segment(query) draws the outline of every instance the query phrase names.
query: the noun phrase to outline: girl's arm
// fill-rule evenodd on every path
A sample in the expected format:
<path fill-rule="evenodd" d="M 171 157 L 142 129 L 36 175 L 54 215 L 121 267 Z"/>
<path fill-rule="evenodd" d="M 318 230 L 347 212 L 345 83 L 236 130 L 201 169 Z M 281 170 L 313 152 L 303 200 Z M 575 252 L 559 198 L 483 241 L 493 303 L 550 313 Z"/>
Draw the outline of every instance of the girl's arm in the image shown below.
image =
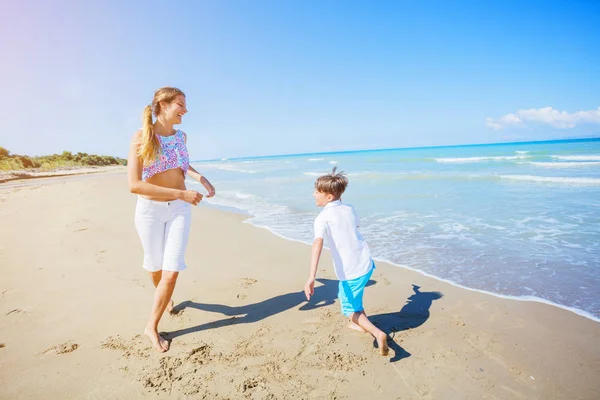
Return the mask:
<path fill-rule="evenodd" d="M 215 194 L 215 189 L 211 183 L 202 175 L 197 171 L 190 165 L 188 168 L 188 175 L 203 185 L 204 187 L 208 192 L 207 198 L 213 197 Z"/>
<path fill-rule="evenodd" d="M 188 175 L 203 185 L 208 192 L 207 198 L 213 197 L 215 194 L 215 189 L 211 183 L 202 175 L 197 171 L 190 165 L 188 168 Z M 184 140 L 187 145 L 187 134 L 183 132 Z"/>

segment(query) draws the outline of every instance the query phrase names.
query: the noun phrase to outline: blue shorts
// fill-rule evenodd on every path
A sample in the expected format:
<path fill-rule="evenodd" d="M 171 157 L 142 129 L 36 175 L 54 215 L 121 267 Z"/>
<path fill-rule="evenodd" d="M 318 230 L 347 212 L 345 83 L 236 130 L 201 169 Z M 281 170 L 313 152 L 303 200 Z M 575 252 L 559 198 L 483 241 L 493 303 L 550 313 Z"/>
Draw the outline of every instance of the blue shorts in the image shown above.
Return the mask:
<path fill-rule="evenodd" d="M 370 271 L 364 275 L 357 278 L 345 281 L 339 281 L 339 287 L 338 298 L 340 299 L 341 311 L 346 317 L 350 317 L 354 312 L 360 312 L 364 310 L 363 303 L 363 299 L 364 289 L 370 279 L 375 268 L 374 262 Z"/>

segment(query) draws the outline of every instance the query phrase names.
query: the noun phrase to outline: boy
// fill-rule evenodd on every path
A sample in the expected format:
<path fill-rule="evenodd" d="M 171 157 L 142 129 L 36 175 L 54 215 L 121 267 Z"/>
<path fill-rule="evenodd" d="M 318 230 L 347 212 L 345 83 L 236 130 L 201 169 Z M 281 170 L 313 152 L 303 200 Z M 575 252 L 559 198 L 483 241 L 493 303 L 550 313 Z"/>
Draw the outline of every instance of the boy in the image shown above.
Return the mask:
<path fill-rule="evenodd" d="M 374 336 L 377 341 L 381 356 L 388 355 L 387 335 L 372 324 L 368 319 L 364 311 L 362 300 L 365 287 L 371 276 L 375 266 L 370 254 L 369 248 L 358 231 L 359 220 L 353 207 L 342 203 L 341 197 L 349 182 L 343 172 L 336 173 L 336 166 L 331 173 L 320 177 L 316 180 L 314 194 L 316 205 L 324 208 L 314 221 L 315 238 L 312 246 L 310 276 L 304 288 L 307 301 L 314 292 L 314 285 L 319 261 L 323 246 L 324 237 L 326 238 L 331 251 L 335 273 L 339 280 L 339 297 L 343 314 L 350 319 L 349 328 L 363 332 L 367 332 Z"/>

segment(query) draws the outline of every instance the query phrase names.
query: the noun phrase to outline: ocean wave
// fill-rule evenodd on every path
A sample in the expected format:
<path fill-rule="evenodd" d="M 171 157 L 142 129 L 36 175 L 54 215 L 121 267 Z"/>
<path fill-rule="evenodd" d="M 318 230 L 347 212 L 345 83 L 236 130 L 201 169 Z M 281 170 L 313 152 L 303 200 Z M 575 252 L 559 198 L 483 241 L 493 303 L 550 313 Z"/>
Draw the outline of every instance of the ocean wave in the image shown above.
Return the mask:
<path fill-rule="evenodd" d="M 224 201 L 227 205 L 242 208 L 251 213 L 252 217 L 243 222 L 265 229 L 286 240 L 303 243 L 307 245 L 311 245 L 310 235 L 298 235 L 299 231 L 310 231 L 314 215 L 306 213 L 298 215 L 290 215 L 290 211 L 287 207 L 271 204 L 261 207 L 254 207 L 246 205 L 241 207 L 239 203 L 234 204 Z M 518 295 L 499 293 L 492 288 L 477 288 L 451 277 L 443 277 L 431 271 L 427 271 L 413 267 L 408 264 L 394 261 L 395 257 L 385 254 L 372 254 L 375 262 L 385 262 L 395 266 L 414 271 L 425 276 L 471 291 L 488 294 L 501 298 L 523 301 L 533 301 L 546 304 L 564 309 L 600 323 L 600 318 L 592 313 L 571 305 L 560 304 L 560 301 L 543 298 L 541 294 L 532 289 L 528 290 L 532 293 Z M 244 197 L 245 193 L 235 192 L 222 193 L 231 199 L 238 197 Z M 449 226 L 450 230 L 463 231 L 462 226 Z M 447 235 L 449 240 L 457 240 L 458 236 Z M 278 214 L 278 218 L 273 218 L 274 214 Z M 406 216 L 405 212 L 398 215 Z M 524 290 L 528 289 L 525 285 Z"/>
<path fill-rule="evenodd" d="M 524 175 L 500 175 L 499 177 L 503 179 L 535 182 L 548 183 L 576 184 L 587 185 L 600 185 L 600 178 L 569 177 L 548 177 L 544 176 Z"/>
<path fill-rule="evenodd" d="M 485 156 L 477 157 L 470 157 L 448 158 L 434 158 L 435 161 L 439 163 L 472 163 L 486 161 L 510 161 L 524 159 L 529 156 L 523 154 L 522 155 L 510 156 L 491 156 L 483 157 Z"/>
<path fill-rule="evenodd" d="M 589 166 L 600 165 L 600 161 L 596 162 L 527 162 L 525 163 L 541 167 L 554 168 L 560 168 L 581 167 L 585 167 Z"/>
<path fill-rule="evenodd" d="M 568 156 L 552 155 L 551 157 L 555 159 L 567 161 L 600 161 L 600 155 L 576 155 Z"/>
<path fill-rule="evenodd" d="M 290 210 L 287 206 L 271 203 L 262 198 L 249 193 L 237 191 L 221 191 L 218 196 L 217 196 L 203 200 L 212 205 L 230 207 L 249 213 L 255 216 L 263 216 L 277 214 L 286 214 L 290 212 Z"/>
<path fill-rule="evenodd" d="M 322 158 L 310 158 L 307 160 L 313 162 L 318 161 L 324 161 L 324 159 Z"/>
<path fill-rule="evenodd" d="M 236 172 L 254 174 L 258 172 L 258 171 L 239 168 L 231 164 L 201 164 L 202 168 L 211 168 L 221 170 Z"/>
<path fill-rule="evenodd" d="M 233 195 L 237 198 L 242 199 L 250 199 L 255 198 L 255 196 L 251 194 L 239 192 L 237 192 Z"/>

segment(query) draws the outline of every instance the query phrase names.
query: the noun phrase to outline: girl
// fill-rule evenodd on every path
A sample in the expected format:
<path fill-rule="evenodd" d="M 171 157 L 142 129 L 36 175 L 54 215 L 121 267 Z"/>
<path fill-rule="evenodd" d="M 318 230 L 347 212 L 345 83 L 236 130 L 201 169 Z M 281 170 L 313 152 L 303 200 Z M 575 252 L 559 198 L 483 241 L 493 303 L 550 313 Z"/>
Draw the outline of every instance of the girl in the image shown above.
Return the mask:
<path fill-rule="evenodd" d="M 201 183 L 208 192 L 207 198 L 214 196 L 215 190 L 210 182 L 189 165 L 189 156 L 186 146 L 187 136 L 183 131 L 174 129 L 174 125 L 181 123 L 183 117 L 187 112 L 185 95 L 180 89 L 169 87 L 162 87 L 155 92 L 152 103 L 145 107 L 143 114 L 143 128 L 135 133 L 131 141 L 128 162 L 128 177 L 130 192 L 138 195 L 135 216 L 135 224 L 144 252 L 143 268 L 148 271 L 156 289 L 151 314 L 144 331 L 158 352 L 167 352 L 170 343 L 158 334 L 158 324 L 166 308 L 172 311 L 173 305 L 171 298 L 179 272 L 186 268 L 184 257 L 191 223 L 191 205 L 197 205 L 203 197 L 199 192 L 186 189 L 185 180 L 186 174 Z M 151 118 L 154 114 L 156 121 Z"/>

